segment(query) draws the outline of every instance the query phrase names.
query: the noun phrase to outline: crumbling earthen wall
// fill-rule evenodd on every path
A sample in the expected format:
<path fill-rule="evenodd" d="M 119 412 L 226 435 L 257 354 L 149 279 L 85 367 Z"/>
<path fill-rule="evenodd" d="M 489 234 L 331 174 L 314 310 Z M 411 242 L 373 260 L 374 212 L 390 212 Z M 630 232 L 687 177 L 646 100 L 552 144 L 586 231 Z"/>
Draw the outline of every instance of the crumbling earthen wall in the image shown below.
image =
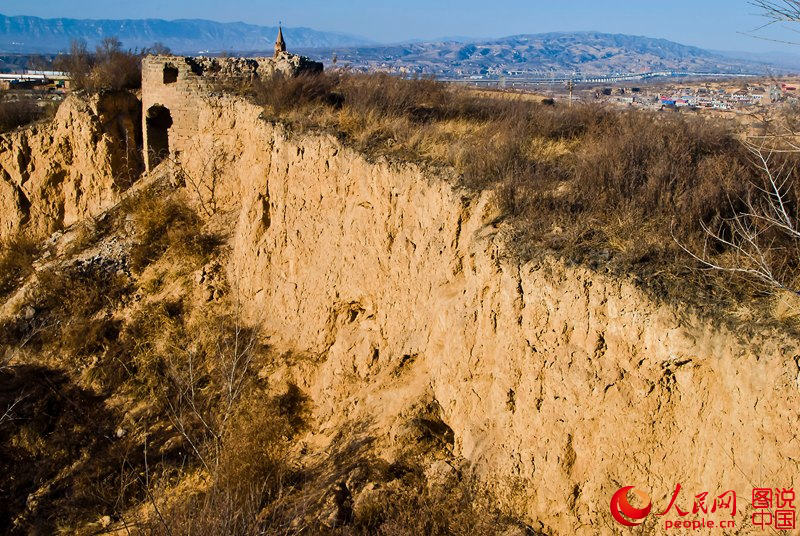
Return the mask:
<path fill-rule="evenodd" d="M 378 454 L 390 460 L 401 448 L 406 427 L 421 406 L 436 406 L 442 422 L 453 431 L 452 453 L 465 459 L 508 504 L 514 504 L 536 529 L 548 534 L 622 534 L 627 530 L 613 522 L 608 507 L 612 494 L 623 485 L 636 485 L 651 494 L 656 512 L 665 509 L 677 483 L 682 485 L 681 508 L 690 508 L 695 494 L 735 489 L 742 499 L 735 518 L 741 534 L 752 534 L 746 497 L 754 485 L 793 487 L 799 466 L 800 342 L 785 333 L 732 331 L 671 305 L 655 302 L 628 281 L 551 260 L 525 264 L 503 257 L 504 238 L 490 194 L 475 197 L 458 190 L 450 176 L 435 177 L 418 166 L 368 160 L 328 135 L 289 135 L 283 127 L 262 121 L 261 108 L 237 99 L 209 93 L 208 73 L 193 60 L 154 56 L 145 62 L 144 110 L 160 104 L 171 114 L 169 149 L 185 174 L 202 185 L 200 203 L 239 215 L 229 269 L 231 285 L 244 300 L 250 319 L 261 325 L 276 348 L 304 356 L 280 369 L 261 371 L 271 384 L 293 382 L 312 398 L 317 424 L 307 439 L 309 452 L 324 452 L 350 432 L 370 437 Z M 663 519 L 651 515 L 640 531 L 658 533 Z M 260 63 L 244 62 L 244 68 L 257 75 Z"/>
<path fill-rule="evenodd" d="M 800 401 L 800 343 L 782 332 L 735 332 L 672 305 L 656 303 L 629 281 L 551 259 L 523 264 L 504 255 L 504 230 L 490 194 L 467 196 L 450 181 L 415 166 L 369 161 L 329 136 L 290 137 L 276 127 L 264 158 L 232 163 L 243 172 L 264 165 L 260 181 L 242 185 L 241 212 L 230 280 L 248 300 L 250 314 L 269 332 L 274 346 L 308 354 L 310 363 L 293 364 L 269 376 L 272 383 L 288 378 L 312 398 L 319 427 L 309 442 L 324 451 L 338 444 L 342 430 L 360 431 L 389 462 L 403 446 L 403 435 L 419 409 L 432 404 L 453 434 L 452 451 L 466 460 L 495 492 L 517 506 L 535 528 L 551 535 L 627 534 L 630 530 L 613 522 L 608 507 L 613 493 L 622 486 L 637 486 L 652 496 L 654 514 L 666 510 L 677 484 L 682 486 L 679 507 L 691 511 L 695 495 L 708 492 L 710 498 L 732 489 L 738 493 L 737 534 L 754 534 L 748 501 L 753 486 L 791 487 L 796 484 L 800 457 L 798 405 Z M 652 515 L 637 533 L 660 533 L 665 519 Z M 729 511 L 713 519 L 731 519 Z"/>
<path fill-rule="evenodd" d="M 231 285 L 244 300 L 250 319 L 263 327 L 275 348 L 303 356 L 282 369 L 261 371 L 273 386 L 287 381 L 299 385 L 313 402 L 316 424 L 306 441 L 310 452 L 324 452 L 340 441 L 368 438 L 379 455 L 391 460 L 402 449 L 406 430 L 419 408 L 434 406 L 453 433 L 452 453 L 465 459 L 508 504 L 514 504 L 536 529 L 548 534 L 624 534 L 626 529 L 612 521 L 609 500 L 622 485 L 636 485 L 652 495 L 654 512 L 665 509 L 677 484 L 682 484 L 681 509 L 691 508 L 694 495 L 736 489 L 741 501 L 735 519 L 743 534 L 752 534 L 746 499 L 753 485 L 793 486 L 800 467 L 797 406 L 800 402 L 800 342 L 779 332 L 736 333 L 671 305 L 654 302 L 631 282 L 553 260 L 524 264 L 503 256 L 504 237 L 490 193 L 471 197 L 456 187 L 452 176 L 435 176 L 418 166 L 369 160 L 330 136 L 293 134 L 262 119 L 259 106 L 220 95 L 193 102 L 198 133 L 185 158 L 187 172 L 208 184 L 217 179 L 218 209 L 239 214 L 229 269 Z M 651 515 L 640 531 L 656 534 L 664 519 Z M 210 169 L 196 164 L 206 157 L 215 162 Z M 352 488 L 356 501 L 362 489 Z"/>

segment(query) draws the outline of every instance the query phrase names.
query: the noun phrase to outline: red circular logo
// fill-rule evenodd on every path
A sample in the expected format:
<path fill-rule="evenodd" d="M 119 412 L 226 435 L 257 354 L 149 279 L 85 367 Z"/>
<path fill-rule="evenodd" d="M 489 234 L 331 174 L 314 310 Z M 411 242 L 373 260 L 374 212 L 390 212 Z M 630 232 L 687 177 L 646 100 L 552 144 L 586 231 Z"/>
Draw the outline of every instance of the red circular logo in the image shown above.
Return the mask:
<path fill-rule="evenodd" d="M 618 490 L 612 497 L 610 507 L 612 515 L 616 521 L 623 525 L 630 527 L 634 527 L 640 525 L 642 520 L 650 513 L 652 505 L 650 498 L 646 493 L 640 490 L 636 490 L 634 486 L 628 486 Z M 635 493 L 646 506 L 639 509 L 632 506 L 628 500 L 628 491 L 635 490 Z M 638 523 L 633 521 L 639 521 Z"/>

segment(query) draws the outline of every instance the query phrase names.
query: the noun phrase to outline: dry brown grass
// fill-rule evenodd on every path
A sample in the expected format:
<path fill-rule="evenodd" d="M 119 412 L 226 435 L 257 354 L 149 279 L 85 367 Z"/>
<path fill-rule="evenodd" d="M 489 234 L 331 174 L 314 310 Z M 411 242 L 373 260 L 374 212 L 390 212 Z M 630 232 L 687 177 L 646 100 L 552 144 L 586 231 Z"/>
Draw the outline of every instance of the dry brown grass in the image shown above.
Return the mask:
<path fill-rule="evenodd" d="M 490 535 L 524 525 L 501 512 L 490 497 L 473 478 L 456 474 L 434 481 L 427 479 L 422 467 L 401 461 L 391 464 L 372 459 L 369 455 L 354 453 L 330 470 L 336 474 L 351 465 L 369 476 L 371 485 L 360 498 L 361 489 L 350 490 L 329 472 L 319 472 L 316 468 L 297 465 L 290 454 L 297 431 L 279 399 L 248 399 L 247 406 L 253 409 L 243 413 L 224 445 L 225 458 L 231 460 L 220 465 L 209 486 L 172 503 L 158 515 L 153 515 L 147 526 L 147 534 L 191 534 L 201 536 L 240 536 L 260 534 L 354 536 L 380 535 L 393 536 L 425 534 L 435 536 L 458 535 Z M 415 450 L 411 458 L 420 455 Z"/>
<path fill-rule="evenodd" d="M 20 285 L 33 271 L 33 262 L 39 254 L 41 249 L 40 245 L 22 235 L 11 238 L 0 245 L 0 298 L 6 297 Z"/>
<path fill-rule="evenodd" d="M 135 243 L 130 253 L 130 265 L 134 271 L 139 272 L 168 252 L 178 258 L 199 261 L 207 257 L 219 244 L 218 238 L 202 229 L 202 222 L 198 215 L 188 205 L 173 197 L 159 195 L 155 192 L 145 192 L 127 201 L 135 227 Z"/>
<path fill-rule="evenodd" d="M 235 458 L 218 447 L 240 423 L 238 406 L 228 401 L 233 356 L 243 357 L 230 349 L 250 335 L 219 305 L 166 297 L 136 305 L 144 293 L 135 274 L 127 273 L 124 260 L 108 261 L 91 257 L 89 261 L 58 263 L 35 273 L 20 312 L 0 322 L 0 355 L 14 355 L 7 373 L 36 379 L 14 382 L 0 392 L 3 409 L 19 400 L 13 419 L 0 430 L 0 452 L 11 461 L 36 464 L 37 470 L 14 471 L 12 479 L 0 478 L 0 489 L 9 489 L 8 513 L 0 515 L 0 530 L 5 530 L 15 517 L 21 524 L 11 533 L 75 533 L 77 528 L 106 514 L 120 522 L 132 507 L 143 504 L 163 485 L 178 475 L 182 478 L 200 465 L 198 458 L 186 459 L 192 441 L 201 455 L 221 466 L 232 466 Z M 183 203 L 161 191 L 147 191 L 126 201 L 120 213 L 103 221 L 86 242 L 93 245 L 99 237 L 124 225 L 148 242 L 135 244 L 145 262 L 184 266 L 178 284 L 186 286 L 189 275 L 210 251 L 196 246 L 196 237 L 203 235 L 202 224 Z M 242 392 L 252 392 L 249 360 L 238 359 L 235 387 Z M 37 503 L 25 503 L 25 496 L 43 489 Z M 184 389 L 190 385 L 198 395 L 188 398 Z M 126 430 L 124 437 L 115 435 L 119 425 Z M 28 248 L 21 241 L 14 251 Z M 46 429 L 52 421 L 58 430 Z M 33 362 L 37 372 L 27 372 Z"/>
<path fill-rule="evenodd" d="M 99 313 L 132 291 L 125 277 L 106 270 L 102 267 L 89 265 L 76 265 L 64 269 L 52 268 L 36 273 L 37 282 L 31 290 L 24 307 L 35 312 L 32 318 L 20 316 L 6 320 L 0 326 L 3 347 L 10 349 L 24 347 L 30 351 L 40 351 L 45 348 L 54 352 L 61 352 L 65 361 L 79 366 L 83 359 L 104 348 L 108 341 L 115 339 L 117 330 L 115 322 L 107 316 Z"/>
<path fill-rule="evenodd" d="M 90 260 L 67 264 L 56 264 L 39 271 L 22 307 L 34 312 L 32 319 L 21 315 L 8 319 L 0 325 L 0 331 L 4 336 L 3 345 L 63 352 L 64 358 L 83 359 L 107 349 L 119 336 L 119 322 L 113 318 L 114 310 L 124 304 L 135 288 L 134 280 L 126 272 L 126 265 L 122 262 L 97 262 Z M 217 237 L 203 230 L 202 222 L 190 208 L 178 199 L 155 190 L 147 190 L 126 200 L 121 213 L 86 231 L 88 238 L 79 237 L 70 252 L 75 253 L 77 248 L 95 243 L 98 237 L 110 232 L 109 226 L 123 224 L 128 214 L 133 224 L 134 242 L 130 249 L 127 265 L 137 273 L 168 254 L 171 267 L 182 267 L 187 273 L 204 262 L 220 243 Z M 17 238 L 7 243 L 0 258 L 0 292 L 7 294 L 33 272 L 33 262 L 40 251 L 40 246 L 24 238 Z"/>
<path fill-rule="evenodd" d="M 419 471 L 413 470 L 406 473 L 390 491 L 366 502 L 355 514 L 352 525 L 341 530 L 337 534 L 365 536 L 377 534 L 387 536 L 403 536 L 421 534 L 437 536 L 463 535 L 488 536 L 498 534 L 517 525 L 499 511 L 489 497 L 479 490 L 476 483 L 468 478 L 461 479 L 454 477 L 431 485 Z"/>

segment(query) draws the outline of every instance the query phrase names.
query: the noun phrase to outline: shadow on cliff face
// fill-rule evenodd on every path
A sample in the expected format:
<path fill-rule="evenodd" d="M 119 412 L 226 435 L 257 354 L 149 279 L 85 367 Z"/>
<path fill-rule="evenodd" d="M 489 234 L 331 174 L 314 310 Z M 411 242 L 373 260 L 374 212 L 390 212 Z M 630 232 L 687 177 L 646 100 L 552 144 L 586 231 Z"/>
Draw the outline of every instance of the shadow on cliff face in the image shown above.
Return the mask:
<path fill-rule="evenodd" d="M 144 169 L 142 117 L 142 104 L 137 96 L 127 91 L 105 92 L 98 101 L 98 114 L 102 127 L 103 132 L 116 142 L 111 145 L 110 163 L 115 185 L 122 190 L 129 188 L 140 176 Z"/>
<path fill-rule="evenodd" d="M 120 463 L 136 453 L 126 451 L 126 441 L 114 438 L 113 430 L 120 417 L 106 407 L 103 399 L 74 385 L 64 373 L 44 367 L 24 365 L 0 369 L 0 503 L 0 534 L 50 534 L 59 528 L 68 526 L 77 519 L 97 519 L 108 512 L 113 512 L 117 496 Z"/>

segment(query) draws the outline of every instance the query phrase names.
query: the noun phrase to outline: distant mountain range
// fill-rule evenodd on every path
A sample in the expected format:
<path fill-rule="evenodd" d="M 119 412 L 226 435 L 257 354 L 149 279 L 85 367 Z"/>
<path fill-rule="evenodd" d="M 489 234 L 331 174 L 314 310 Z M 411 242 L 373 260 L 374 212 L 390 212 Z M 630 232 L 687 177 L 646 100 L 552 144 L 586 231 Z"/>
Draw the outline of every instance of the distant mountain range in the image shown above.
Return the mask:
<path fill-rule="evenodd" d="M 157 19 L 129 20 L 103 20 L 49 19 L 25 16 L 8 17 L 0 14 L 0 53 L 54 53 L 68 49 L 72 40 L 84 40 L 92 48 L 105 37 L 114 36 L 120 39 L 125 47 L 129 49 L 150 47 L 156 42 L 162 43 L 177 53 L 192 54 L 207 52 L 213 53 L 240 50 L 271 50 L 279 28 L 252 25 L 243 23 L 222 23 L 205 20 L 179 20 L 169 21 Z M 374 44 L 367 39 L 340 33 L 319 31 L 307 28 L 284 28 L 285 39 L 294 47 L 306 48 L 360 46 Z"/>
<path fill-rule="evenodd" d="M 789 53 L 764 54 L 710 51 L 665 40 L 638 36 L 592 32 L 553 33 L 477 39 L 459 36 L 433 41 L 414 41 L 393 45 L 380 45 L 360 37 L 305 28 L 285 28 L 284 32 L 289 49 L 328 62 L 336 55 L 340 63 L 364 70 L 379 69 L 395 72 L 459 77 L 482 76 L 549 75 L 633 73 L 653 71 L 670 71 L 759 74 L 800 70 L 800 56 Z M 84 40 L 91 48 L 105 37 L 117 36 L 126 48 L 141 49 L 160 42 L 179 54 L 249 53 L 271 53 L 278 28 L 238 23 L 222 23 L 205 20 L 102 20 L 46 19 L 25 16 L 11 17 L 0 15 L 0 55 L 19 54 L 51 54 L 68 49 L 72 39 Z M 13 64 L 7 59 L 0 67 Z"/>
<path fill-rule="evenodd" d="M 317 59 L 327 60 L 335 53 L 339 61 L 358 67 L 377 68 L 424 74 L 461 76 L 470 75 L 502 76 L 523 73 L 545 76 L 552 73 L 567 75 L 577 72 L 582 74 L 595 75 L 665 71 L 741 74 L 761 74 L 766 72 L 791 70 L 800 66 L 797 56 L 776 54 L 773 59 L 763 55 L 714 52 L 665 40 L 638 36 L 592 32 L 573 32 L 522 35 L 476 41 L 411 42 L 399 45 L 329 49 L 306 52 Z"/>

